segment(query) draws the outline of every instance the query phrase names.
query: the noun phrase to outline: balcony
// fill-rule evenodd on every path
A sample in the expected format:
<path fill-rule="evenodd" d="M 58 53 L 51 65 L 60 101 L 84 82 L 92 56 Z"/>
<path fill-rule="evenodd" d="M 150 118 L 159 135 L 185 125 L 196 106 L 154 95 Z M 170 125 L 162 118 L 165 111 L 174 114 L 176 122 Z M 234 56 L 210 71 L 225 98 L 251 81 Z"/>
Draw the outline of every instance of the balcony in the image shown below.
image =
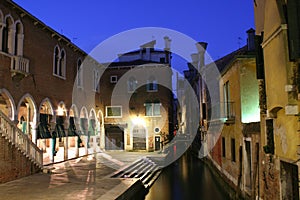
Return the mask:
<path fill-rule="evenodd" d="M 221 113 L 221 117 L 223 120 L 225 124 L 231 124 L 235 123 L 235 117 L 234 102 L 221 102 L 220 105 L 221 111 L 220 109 Z"/>
<path fill-rule="evenodd" d="M 235 117 L 234 102 L 220 102 L 212 106 L 208 105 L 208 121 L 212 122 L 216 122 L 219 121 L 220 123 L 231 124 L 235 123 Z"/>
<path fill-rule="evenodd" d="M 25 57 L 16 56 L 12 56 L 11 59 L 11 76 L 15 79 L 16 79 L 20 80 L 29 75 L 29 59 L 23 58 Z"/>

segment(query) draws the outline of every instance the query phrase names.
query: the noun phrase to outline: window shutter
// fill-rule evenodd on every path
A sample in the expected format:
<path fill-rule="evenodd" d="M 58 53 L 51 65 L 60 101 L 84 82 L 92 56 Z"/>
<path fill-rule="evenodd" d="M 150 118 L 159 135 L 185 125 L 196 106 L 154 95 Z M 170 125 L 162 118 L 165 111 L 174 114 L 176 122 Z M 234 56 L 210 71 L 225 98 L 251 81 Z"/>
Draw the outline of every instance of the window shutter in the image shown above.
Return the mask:
<path fill-rule="evenodd" d="M 287 2 L 287 6 L 288 26 L 288 30 L 289 50 L 289 56 L 291 61 L 294 61 L 300 58 L 300 4 L 299 0 L 288 0 Z"/>

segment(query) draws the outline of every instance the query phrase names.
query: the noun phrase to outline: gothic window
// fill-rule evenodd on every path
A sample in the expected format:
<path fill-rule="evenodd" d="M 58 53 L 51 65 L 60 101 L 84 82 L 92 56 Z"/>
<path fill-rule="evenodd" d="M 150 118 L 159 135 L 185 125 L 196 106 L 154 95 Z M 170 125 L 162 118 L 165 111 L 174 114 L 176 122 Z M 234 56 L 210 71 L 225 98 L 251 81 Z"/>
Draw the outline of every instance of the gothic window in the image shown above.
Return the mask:
<path fill-rule="evenodd" d="M 59 68 L 59 73 L 58 75 L 62 77 L 65 77 L 66 63 L 66 55 L 64 49 L 61 51 L 60 57 Z"/>
<path fill-rule="evenodd" d="M 66 75 L 66 54 L 64 49 L 60 50 L 60 49 L 57 45 L 54 49 L 53 60 L 53 75 L 57 76 L 61 78 L 65 79 Z"/>
<path fill-rule="evenodd" d="M 18 56 L 22 56 L 23 54 L 23 41 L 24 37 L 23 32 L 23 26 L 20 21 L 17 21 L 15 26 L 16 28 L 15 37 L 15 41 L 14 54 Z"/>
<path fill-rule="evenodd" d="M 82 87 L 83 86 L 82 81 L 82 77 L 83 79 L 82 74 L 82 61 L 80 57 L 77 62 L 77 85 L 78 87 Z"/>
<path fill-rule="evenodd" d="M 98 70 L 94 70 L 93 77 L 93 90 L 97 92 L 99 92 L 99 74 Z"/>
<path fill-rule="evenodd" d="M 2 34 L 2 50 L 7 53 L 13 53 L 13 43 L 14 39 L 13 24 L 13 19 L 9 16 L 8 16 L 5 21 L 5 23 Z"/>

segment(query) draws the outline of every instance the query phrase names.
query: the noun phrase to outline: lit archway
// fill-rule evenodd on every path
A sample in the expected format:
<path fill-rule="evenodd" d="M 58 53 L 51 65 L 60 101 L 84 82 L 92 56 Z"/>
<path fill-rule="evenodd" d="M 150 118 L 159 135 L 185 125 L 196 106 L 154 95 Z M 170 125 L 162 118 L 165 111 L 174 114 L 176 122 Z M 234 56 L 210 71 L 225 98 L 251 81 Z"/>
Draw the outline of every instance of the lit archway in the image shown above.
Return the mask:
<path fill-rule="evenodd" d="M 31 138 L 34 143 L 36 143 L 37 137 L 36 133 L 37 117 L 37 107 L 33 97 L 29 94 L 28 93 L 24 95 L 19 102 L 17 107 L 18 115 L 18 119 L 19 123 L 18 126 L 21 127 L 21 130 Z"/>
<path fill-rule="evenodd" d="M 8 117 L 12 120 L 14 120 L 15 116 L 15 103 L 12 97 L 9 92 L 5 89 L 0 89 L 0 110 Z"/>

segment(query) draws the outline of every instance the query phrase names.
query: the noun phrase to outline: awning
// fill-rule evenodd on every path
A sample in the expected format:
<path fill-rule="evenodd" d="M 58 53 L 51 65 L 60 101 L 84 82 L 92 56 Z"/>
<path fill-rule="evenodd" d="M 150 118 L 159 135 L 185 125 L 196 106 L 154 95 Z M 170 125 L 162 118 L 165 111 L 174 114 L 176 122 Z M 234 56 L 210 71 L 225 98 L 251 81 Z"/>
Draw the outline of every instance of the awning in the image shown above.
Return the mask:
<path fill-rule="evenodd" d="M 90 119 L 89 122 L 88 134 L 91 136 L 95 136 L 96 135 L 95 126 L 95 122 L 96 124 L 95 119 Z"/>
<path fill-rule="evenodd" d="M 53 134 L 56 133 L 56 137 L 62 138 L 60 137 L 66 137 L 66 134 L 64 130 L 64 126 L 60 124 L 56 124 L 55 128 L 55 132 L 54 130 Z"/>
<path fill-rule="evenodd" d="M 64 129 L 64 117 L 62 116 L 58 116 L 56 119 L 56 123 L 54 132 L 51 134 L 54 134 L 55 137 L 60 137 L 58 138 L 65 137 L 67 136 Z"/>
<path fill-rule="evenodd" d="M 70 117 L 69 124 L 68 132 L 68 136 L 78 136 L 78 134 L 76 130 L 76 127 L 74 122 L 74 118 L 72 117 Z"/>
<path fill-rule="evenodd" d="M 37 128 L 37 139 L 41 139 L 52 138 L 52 137 L 48 128 L 48 125 L 43 123 L 39 123 L 39 124 Z"/>
<path fill-rule="evenodd" d="M 80 129 L 81 129 L 79 133 L 81 134 L 79 135 L 88 135 L 88 120 L 85 118 L 80 118 Z"/>

